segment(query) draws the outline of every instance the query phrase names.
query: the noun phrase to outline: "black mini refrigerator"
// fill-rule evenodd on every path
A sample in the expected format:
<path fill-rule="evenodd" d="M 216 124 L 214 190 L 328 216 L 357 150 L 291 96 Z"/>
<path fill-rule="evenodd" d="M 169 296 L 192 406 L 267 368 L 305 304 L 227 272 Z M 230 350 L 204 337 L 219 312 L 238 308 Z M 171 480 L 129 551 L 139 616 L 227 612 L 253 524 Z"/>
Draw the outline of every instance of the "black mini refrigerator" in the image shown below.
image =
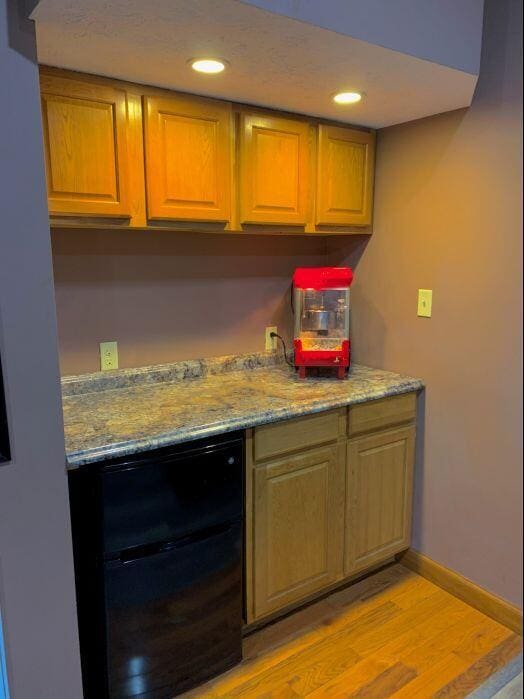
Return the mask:
<path fill-rule="evenodd" d="M 233 434 L 88 466 L 69 472 L 83 682 L 86 699 L 111 698 L 170 699 L 226 670 L 241 660 L 243 499 L 243 434 Z"/>

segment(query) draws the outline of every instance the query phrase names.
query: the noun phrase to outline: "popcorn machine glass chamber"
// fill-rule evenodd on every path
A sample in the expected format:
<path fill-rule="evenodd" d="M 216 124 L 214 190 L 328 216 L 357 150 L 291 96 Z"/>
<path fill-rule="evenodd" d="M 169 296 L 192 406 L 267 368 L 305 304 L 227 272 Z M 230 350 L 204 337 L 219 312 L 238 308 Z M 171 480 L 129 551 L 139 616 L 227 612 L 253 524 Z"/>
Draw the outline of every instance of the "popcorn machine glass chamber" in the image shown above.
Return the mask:
<path fill-rule="evenodd" d="M 306 367 L 328 367 L 337 368 L 339 378 L 344 378 L 350 363 L 349 312 L 350 286 L 353 276 L 350 268 L 300 268 L 295 271 L 293 279 L 295 365 L 299 370 L 299 375 L 304 379 Z"/>

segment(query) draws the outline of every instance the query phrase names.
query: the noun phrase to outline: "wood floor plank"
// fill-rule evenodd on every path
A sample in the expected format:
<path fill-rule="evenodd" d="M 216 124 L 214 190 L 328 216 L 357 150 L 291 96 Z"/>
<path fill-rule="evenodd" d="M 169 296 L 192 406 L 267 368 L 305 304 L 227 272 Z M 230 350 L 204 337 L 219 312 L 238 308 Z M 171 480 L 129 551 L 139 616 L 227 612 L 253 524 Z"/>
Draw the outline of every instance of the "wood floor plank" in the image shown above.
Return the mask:
<path fill-rule="evenodd" d="M 353 692 L 349 693 L 345 696 L 352 699 L 368 699 L 375 697 L 382 699 L 386 699 L 417 677 L 416 671 L 400 663 L 397 663 L 385 670 L 375 678 L 365 685 Z"/>
<path fill-rule="evenodd" d="M 297 694 L 287 683 L 279 689 L 268 692 L 261 694 L 257 694 L 257 699 L 299 699 L 304 695 Z"/>
<path fill-rule="evenodd" d="M 411 667 L 415 667 L 418 672 L 425 671 L 427 662 L 431 663 L 453 650 L 457 642 L 461 640 L 465 632 L 479 622 L 478 613 L 455 600 L 456 604 L 449 602 L 435 613 L 397 636 L 391 641 L 380 647 L 372 656 L 391 664 L 399 660 Z"/>
<path fill-rule="evenodd" d="M 244 677 L 257 675 L 323 638 L 346 626 L 363 615 L 383 605 L 386 601 L 395 599 L 399 595 L 406 595 L 415 591 L 421 583 L 433 589 L 437 588 L 409 570 L 397 564 L 382 570 L 370 578 L 365 579 L 285 618 L 247 637 L 244 641 L 244 660 L 242 665 L 225 674 L 217 681 L 206 684 L 201 691 L 209 691 L 209 697 L 216 697 L 218 690 L 222 693 L 239 684 L 238 673 Z"/>
<path fill-rule="evenodd" d="M 333 680 L 323 685 L 307 695 L 307 699 L 320 699 L 332 697 L 341 697 L 350 691 L 355 691 L 363 685 L 368 683 L 388 668 L 388 664 L 373 657 L 369 657 L 360 661 L 347 671 L 343 673 Z"/>
<path fill-rule="evenodd" d="M 467 668 L 463 673 L 458 676 L 435 693 L 435 699 L 443 699 L 451 697 L 464 697 L 475 689 L 491 675 L 502 667 L 521 651 L 522 645 L 522 641 L 521 637 L 513 633 L 509 637 L 505 639 L 489 652 Z"/>
<path fill-rule="evenodd" d="M 252 679 L 226 691 L 221 697 L 259 697 L 271 692 L 281 691 L 287 683 L 295 693 L 302 697 L 316 688 L 336 677 L 358 662 L 359 656 L 348 648 L 343 651 L 331 647 L 318 650 L 314 647 L 308 649 L 298 657 L 289 660 Z"/>
<path fill-rule="evenodd" d="M 467 664 L 453 653 L 449 653 L 437 662 L 432 664 L 428 669 L 393 695 L 394 699 L 427 699 L 432 696 L 446 684 L 465 671 Z"/>
<path fill-rule="evenodd" d="M 473 663 L 505 639 L 513 634 L 510 629 L 489 618 L 484 617 L 481 622 L 466 632 L 461 640 L 455 647 L 455 653 L 462 659 L 469 664 Z"/>
<path fill-rule="evenodd" d="M 297 636 L 283 646 L 279 646 L 275 649 L 271 649 L 266 653 L 261 653 L 253 658 L 244 662 L 236 668 L 220 677 L 220 678 L 204 688 L 217 692 L 220 696 L 228 691 L 232 690 L 247 679 L 269 672 L 273 668 L 303 652 L 327 638 L 331 639 L 336 638 L 336 632 L 343 632 L 350 625 L 355 632 L 369 624 L 379 623 L 379 619 L 388 619 L 400 611 L 392 603 L 384 602 L 379 605 L 374 603 L 368 611 L 365 607 L 347 610 L 344 615 L 338 614 L 334 620 L 331 615 L 327 621 L 309 630 L 302 636 Z"/>
<path fill-rule="evenodd" d="M 373 653 L 402 634 L 410 632 L 429 618 L 442 611 L 448 605 L 454 604 L 446 593 L 438 590 L 429 597 L 420 601 L 408 609 L 397 615 L 379 628 L 372 628 L 359 634 L 352 642 L 352 648 L 360 655 L 364 657 Z"/>
<path fill-rule="evenodd" d="M 304 687 L 310 692 L 345 671 L 360 659 L 351 647 L 351 642 L 366 629 L 379 628 L 400 612 L 393 603 L 387 602 L 379 607 L 355 619 L 349 626 L 330 635 L 264 671 L 236 686 L 229 686 L 223 696 L 257 696 L 251 693 L 255 691 L 262 692 L 277 688 L 292 677 L 291 687 L 296 691 Z"/>
<path fill-rule="evenodd" d="M 392 565 L 363 580 L 258 631 L 244 640 L 244 662 L 212 681 L 182 696 L 188 699 L 227 699 L 239 696 L 254 699 L 284 699 L 362 696 L 377 699 L 393 694 L 397 699 L 426 699 L 433 696 L 462 697 L 500 667 L 520 649 L 520 640 L 511 631 L 401 565 Z"/>
<path fill-rule="evenodd" d="M 408 588 L 405 584 L 400 588 L 395 596 L 395 603 L 400 607 L 404 609 L 408 609 L 419 601 L 426 599 L 432 594 L 437 591 L 443 592 L 443 590 L 426 579 L 418 578 L 410 582 L 412 587 Z"/>
<path fill-rule="evenodd" d="M 255 675 L 267 670 L 289 657 L 351 625 L 355 629 L 360 629 L 362 623 L 366 624 L 367 615 L 389 603 L 389 592 L 387 597 L 371 597 L 347 607 L 341 607 L 336 611 L 331 607 L 323 619 L 302 631 L 295 628 L 291 617 L 275 625 L 285 624 L 291 635 L 282 639 L 279 630 L 265 634 L 265 640 L 268 645 L 276 643 L 276 648 L 263 652 L 263 645 L 259 642 L 252 644 L 249 648 L 248 654 L 253 656 L 242 663 L 242 675 Z M 235 672 L 231 671 L 225 675 L 216 687 L 212 686 L 221 693 L 237 685 Z M 412 583 L 412 577 L 408 577 L 407 590 Z"/>
<path fill-rule="evenodd" d="M 442 657 L 455 650 L 465 637 L 480 626 L 486 623 L 486 617 L 475 610 L 466 608 L 465 613 L 445 614 L 432 618 L 432 623 L 420 625 L 415 634 L 411 635 L 409 644 L 381 648 L 379 652 L 380 657 L 391 657 L 396 658 L 408 665 L 416 668 L 419 674 L 424 672 Z"/>
<path fill-rule="evenodd" d="M 408 655 L 401 654 L 402 661 L 415 667 L 421 673 L 428 669 L 444 655 L 452 651 L 468 665 L 482 657 L 493 647 L 513 633 L 504 626 L 497 630 L 493 625 L 500 626 L 472 608 L 464 619 L 433 637 L 428 639 Z M 491 639 L 491 643 L 477 644 L 476 648 L 470 645 L 465 645 L 469 652 L 462 655 L 457 654 L 456 650 L 469 638 L 476 638 L 478 635 L 486 640 Z"/>

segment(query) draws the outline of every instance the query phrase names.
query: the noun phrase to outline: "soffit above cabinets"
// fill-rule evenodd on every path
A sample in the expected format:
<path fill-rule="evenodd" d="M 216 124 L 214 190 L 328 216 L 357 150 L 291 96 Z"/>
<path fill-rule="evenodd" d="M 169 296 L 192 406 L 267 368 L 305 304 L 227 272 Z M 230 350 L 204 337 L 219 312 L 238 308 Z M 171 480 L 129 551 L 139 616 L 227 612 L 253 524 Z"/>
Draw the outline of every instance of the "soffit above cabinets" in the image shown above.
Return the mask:
<path fill-rule="evenodd" d="M 477 74 L 376 44 L 311 23 L 314 19 L 302 20 L 235 0 L 126 0 L 40 0 L 32 15 L 36 21 L 38 58 L 40 63 L 198 94 L 332 119 L 352 124 L 378 128 L 468 106 L 477 81 Z M 226 59 L 229 64 L 223 74 L 211 76 L 197 74 L 188 66 L 187 59 L 210 56 Z M 344 90 L 355 90 L 366 94 L 360 103 L 342 108 L 331 101 L 333 94 Z M 446 0 L 444 4 L 453 23 L 462 3 L 451 4 Z M 395 0 L 408 25 L 410 1 Z M 467 0 L 466 6 L 481 5 L 481 0 Z M 300 6 L 296 4 L 271 2 L 267 5 Z M 449 63 L 460 63 L 451 51 Z M 401 46 L 397 37 L 390 45 Z M 373 0 L 373 7 L 386 0 Z M 410 42 L 405 51 L 415 50 Z M 397 16 L 396 28 L 402 17 Z"/>
<path fill-rule="evenodd" d="M 475 74 L 479 73 L 484 0 L 392 0 L 291 0 L 242 0 L 242 2 L 377 45 L 460 70 Z"/>

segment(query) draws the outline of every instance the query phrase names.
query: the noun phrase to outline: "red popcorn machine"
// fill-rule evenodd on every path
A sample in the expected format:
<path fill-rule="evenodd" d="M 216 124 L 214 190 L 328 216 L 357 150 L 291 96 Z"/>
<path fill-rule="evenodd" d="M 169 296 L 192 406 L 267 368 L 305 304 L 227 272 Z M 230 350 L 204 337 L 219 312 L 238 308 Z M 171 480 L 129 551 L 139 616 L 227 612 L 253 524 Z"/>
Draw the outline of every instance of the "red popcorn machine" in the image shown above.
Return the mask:
<path fill-rule="evenodd" d="M 317 268 L 297 268 L 293 276 L 294 335 L 295 364 L 301 378 L 306 378 L 306 367 L 331 367 L 338 369 L 338 378 L 344 378 L 350 365 L 349 311 L 350 286 L 354 277 L 351 268 L 319 267 Z"/>

